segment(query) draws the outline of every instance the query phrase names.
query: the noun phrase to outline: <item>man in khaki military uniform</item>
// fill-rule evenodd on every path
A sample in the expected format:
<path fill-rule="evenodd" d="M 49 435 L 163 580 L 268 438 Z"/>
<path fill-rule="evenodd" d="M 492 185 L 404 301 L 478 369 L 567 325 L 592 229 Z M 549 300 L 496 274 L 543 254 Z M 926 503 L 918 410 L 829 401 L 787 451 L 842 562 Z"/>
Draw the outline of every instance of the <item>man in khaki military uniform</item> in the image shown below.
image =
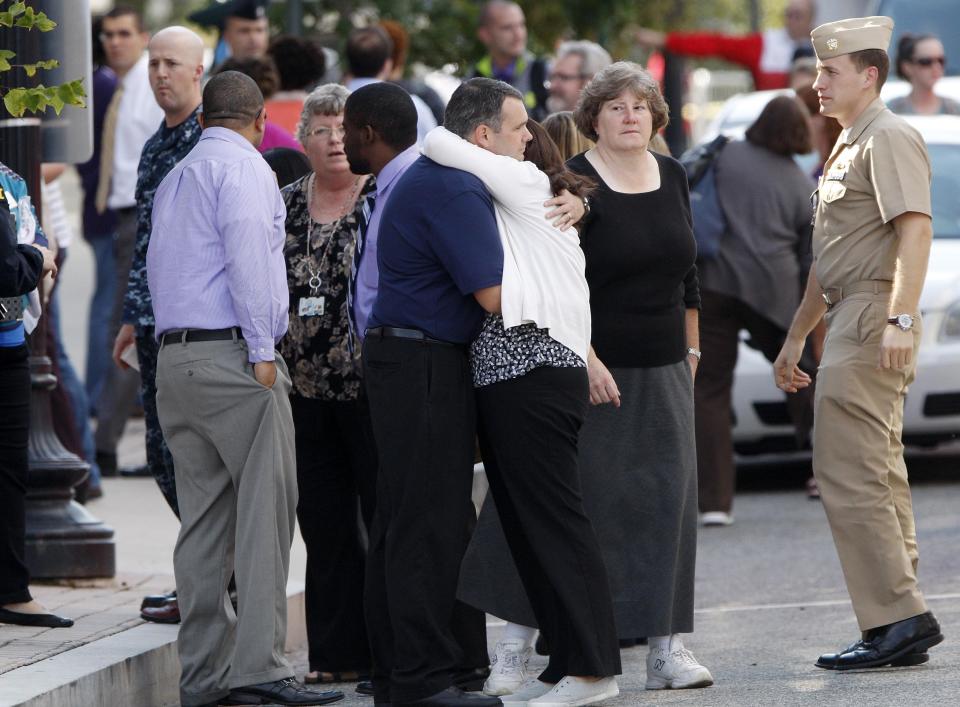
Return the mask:
<path fill-rule="evenodd" d="M 901 438 L 904 396 L 914 376 L 921 326 L 918 307 L 931 243 L 930 162 L 919 133 L 884 107 L 878 96 L 890 66 L 886 51 L 894 24 L 888 17 L 864 17 L 834 22 L 817 27 L 811 34 L 818 59 L 817 89 L 822 114 L 836 118 L 844 128 L 829 158 L 819 185 L 813 239 L 815 262 L 802 300 L 774 369 L 778 387 L 790 393 L 808 385 L 811 378 L 798 367 L 804 339 L 824 314 L 828 328 L 815 394 L 814 469 L 862 636 L 861 640 L 838 653 L 821 655 L 817 667 L 838 670 L 919 664 L 928 660 L 927 649 L 942 641 L 939 624 L 928 610 L 915 578 L 918 558 L 914 520 Z"/>

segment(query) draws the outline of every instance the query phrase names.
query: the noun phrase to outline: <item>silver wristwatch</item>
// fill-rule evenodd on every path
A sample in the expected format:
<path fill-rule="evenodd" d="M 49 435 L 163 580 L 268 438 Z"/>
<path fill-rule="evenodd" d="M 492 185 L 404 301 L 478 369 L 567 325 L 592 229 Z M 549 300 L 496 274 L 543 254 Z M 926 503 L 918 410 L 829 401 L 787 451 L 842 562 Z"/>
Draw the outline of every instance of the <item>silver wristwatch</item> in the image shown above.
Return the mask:
<path fill-rule="evenodd" d="M 906 314 L 900 314 L 888 318 L 887 323 L 897 326 L 900 329 L 905 332 L 909 331 L 913 328 L 914 322 L 913 316 Z"/>
<path fill-rule="evenodd" d="M 699 361 L 702 356 L 702 352 L 697 348 L 689 347 L 686 352 L 689 355 L 694 355 Z"/>

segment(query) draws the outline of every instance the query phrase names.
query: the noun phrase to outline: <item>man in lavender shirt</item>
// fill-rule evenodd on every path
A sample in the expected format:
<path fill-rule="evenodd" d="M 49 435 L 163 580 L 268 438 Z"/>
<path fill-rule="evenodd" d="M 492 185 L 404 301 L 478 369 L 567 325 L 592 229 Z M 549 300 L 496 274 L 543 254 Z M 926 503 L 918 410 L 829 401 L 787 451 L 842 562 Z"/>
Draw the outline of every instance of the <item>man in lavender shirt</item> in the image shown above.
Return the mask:
<path fill-rule="evenodd" d="M 285 210 L 274 175 L 255 148 L 262 139 L 265 119 L 262 95 L 251 78 L 230 70 L 212 78 L 204 88 L 200 124 L 204 129 L 198 144 L 163 180 L 156 191 L 146 268 L 160 346 L 157 375 L 159 420 L 173 457 L 182 524 L 173 558 L 182 620 L 178 645 L 181 664 L 180 697 L 184 707 L 215 704 L 229 695 L 228 704 L 321 705 L 344 698 L 341 692 L 315 692 L 300 686 L 283 656 L 286 631 L 286 586 L 297 499 L 293 425 L 289 398 L 291 383 L 285 364 L 273 348 L 288 327 L 288 295 L 283 254 Z M 227 585 L 234 572 L 240 599 L 238 615 L 227 598 Z"/>

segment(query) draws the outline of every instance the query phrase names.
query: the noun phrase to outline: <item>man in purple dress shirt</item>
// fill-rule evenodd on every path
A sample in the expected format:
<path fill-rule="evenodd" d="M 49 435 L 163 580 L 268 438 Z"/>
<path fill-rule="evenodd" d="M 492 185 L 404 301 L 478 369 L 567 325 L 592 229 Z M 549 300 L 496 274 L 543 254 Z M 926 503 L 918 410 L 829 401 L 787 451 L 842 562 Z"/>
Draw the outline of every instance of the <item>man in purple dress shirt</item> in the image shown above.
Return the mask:
<path fill-rule="evenodd" d="M 228 695 L 229 704 L 319 705 L 342 699 L 341 692 L 315 692 L 300 686 L 283 656 L 286 631 L 286 585 L 297 498 L 293 425 L 289 398 L 291 383 L 285 364 L 273 348 L 288 328 L 288 294 L 283 253 L 285 210 L 274 175 L 256 149 L 263 136 L 265 117 L 262 94 L 249 76 L 227 71 L 212 78 L 204 89 L 200 122 L 204 130 L 196 147 L 164 178 L 156 192 L 146 265 L 160 347 L 157 376 L 159 421 L 173 457 L 182 524 L 173 558 L 182 620 L 178 645 L 181 664 L 180 697 L 185 707 L 217 703 Z M 231 573 L 236 575 L 240 611 L 235 615 L 226 593 Z"/>

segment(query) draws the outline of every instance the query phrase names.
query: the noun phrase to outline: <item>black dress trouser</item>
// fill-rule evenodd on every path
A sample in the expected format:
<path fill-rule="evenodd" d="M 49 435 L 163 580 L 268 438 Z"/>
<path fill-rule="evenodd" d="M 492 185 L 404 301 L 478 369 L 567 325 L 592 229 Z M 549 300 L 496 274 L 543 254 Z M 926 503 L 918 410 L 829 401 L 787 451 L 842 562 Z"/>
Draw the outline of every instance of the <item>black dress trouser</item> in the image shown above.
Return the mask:
<path fill-rule="evenodd" d="M 480 446 L 491 491 L 506 538 L 536 619 L 551 647 L 550 661 L 539 679 L 548 683 L 557 683 L 565 676 L 609 676 L 621 673 L 620 653 L 607 574 L 594 528 L 584 510 L 578 466 L 578 438 L 588 404 L 589 391 L 586 368 L 539 367 L 523 376 L 477 388 Z"/>
<path fill-rule="evenodd" d="M 362 524 L 369 530 L 375 506 L 377 463 L 376 451 L 366 400 L 326 401 L 291 395 L 291 405 L 295 430 L 298 490 L 297 517 L 307 550 L 305 608 L 309 653 L 309 669 L 326 672 L 369 671 L 371 660 L 363 609 L 365 552 Z"/>
<path fill-rule="evenodd" d="M 31 601 L 28 572 L 25 562 L 25 502 L 28 465 L 28 441 L 31 386 L 28 362 L 28 349 L 26 345 L 15 347 L 0 347 L 0 606 Z"/>
<path fill-rule="evenodd" d="M 363 348 L 364 376 L 379 459 L 377 506 L 368 555 L 365 602 L 368 631 L 373 638 L 375 702 L 406 703 L 426 697 L 452 686 L 454 670 L 488 665 L 484 613 L 455 600 L 461 562 L 477 518 L 471 498 L 475 444 L 475 405 L 466 352 L 462 347 L 405 339 L 367 336 Z"/>

